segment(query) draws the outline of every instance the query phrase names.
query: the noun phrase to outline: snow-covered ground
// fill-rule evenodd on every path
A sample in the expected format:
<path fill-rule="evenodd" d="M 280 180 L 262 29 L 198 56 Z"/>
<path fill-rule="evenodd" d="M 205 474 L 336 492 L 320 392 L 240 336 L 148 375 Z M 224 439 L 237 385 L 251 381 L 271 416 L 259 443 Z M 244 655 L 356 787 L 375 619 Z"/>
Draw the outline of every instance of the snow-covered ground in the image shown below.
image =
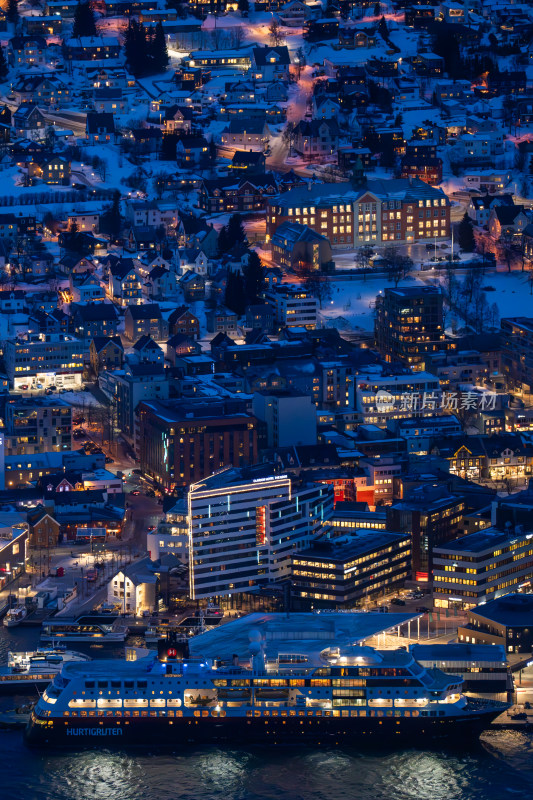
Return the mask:
<path fill-rule="evenodd" d="M 332 292 L 331 299 L 323 301 L 323 307 L 320 313 L 325 323 L 336 321 L 340 328 L 355 330 L 373 331 L 374 321 L 374 310 L 376 298 L 386 287 L 395 285 L 383 277 L 364 280 L 360 279 L 348 280 L 332 280 L 330 284 Z M 400 282 L 399 288 L 406 286 L 425 285 L 419 278 L 409 278 Z"/>
<path fill-rule="evenodd" d="M 504 272 L 486 274 L 483 280 L 481 289 L 485 292 L 487 301 L 489 305 L 495 302 L 498 306 L 501 318 L 519 316 L 533 317 L 533 298 L 527 272 L 514 271 L 510 273 Z M 494 286 L 494 291 L 486 289 Z M 445 279 L 441 277 L 441 283 Z"/>

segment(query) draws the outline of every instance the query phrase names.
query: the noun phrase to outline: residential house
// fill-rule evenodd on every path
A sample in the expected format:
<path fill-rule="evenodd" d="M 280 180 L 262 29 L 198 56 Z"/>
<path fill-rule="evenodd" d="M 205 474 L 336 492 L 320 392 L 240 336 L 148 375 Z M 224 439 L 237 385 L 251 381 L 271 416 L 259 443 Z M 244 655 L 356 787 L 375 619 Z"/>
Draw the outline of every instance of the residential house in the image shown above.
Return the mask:
<path fill-rule="evenodd" d="M 178 165 L 184 167 L 195 168 L 207 162 L 209 154 L 209 146 L 207 141 L 204 136 L 190 134 L 186 134 L 179 137 L 176 147 L 176 156 Z"/>
<path fill-rule="evenodd" d="M 173 336 L 179 334 L 184 335 L 193 340 L 200 338 L 200 324 L 198 319 L 190 310 L 187 306 L 183 305 L 173 310 L 168 318 L 168 326 L 169 334 Z"/>
<path fill-rule="evenodd" d="M 308 121 L 302 120 L 294 127 L 294 137 L 293 146 L 295 151 L 306 158 L 311 158 L 315 156 L 335 155 L 339 142 L 339 130 L 338 123 L 336 119 L 323 120 L 314 120 Z"/>
<path fill-rule="evenodd" d="M 218 306 L 214 309 L 211 309 L 206 312 L 206 319 L 207 331 L 210 333 L 223 333 L 235 336 L 237 335 L 238 315 L 229 309 L 223 306 Z"/>
<path fill-rule="evenodd" d="M 109 284 L 108 289 L 110 296 L 122 306 L 125 307 L 132 304 L 138 304 L 142 303 L 142 283 L 136 270 L 134 260 L 130 258 L 124 258 L 109 267 Z"/>
<path fill-rule="evenodd" d="M 72 330 L 81 339 L 88 341 L 96 337 L 103 337 L 114 336 L 117 334 L 118 318 L 117 312 L 113 304 L 109 303 L 96 302 L 83 305 L 79 304 L 71 304 L 70 313 Z"/>
<path fill-rule="evenodd" d="M 273 47 L 267 45 L 252 49 L 252 57 L 251 70 L 254 81 L 268 83 L 280 80 L 289 80 L 290 74 L 290 57 L 288 47 L 285 45 Z"/>
<path fill-rule="evenodd" d="M 23 102 L 16 110 L 13 115 L 12 122 L 16 135 L 20 137 L 24 137 L 35 140 L 44 138 L 45 130 L 47 124 L 43 115 L 35 102 Z"/>
<path fill-rule="evenodd" d="M 92 372 L 97 376 L 104 371 L 111 370 L 121 369 L 124 361 L 124 349 L 121 342 L 120 336 L 106 336 L 104 337 L 95 337 L 91 340 L 89 352 L 90 352 L 90 361 Z"/>
<path fill-rule="evenodd" d="M 38 157 L 28 165 L 28 175 L 33 178 L 35 177 L 40 179 L 45 183 L 51 185 L 63 185 L 67 186 L 70 184 L 71 164 L 69 160 L 63 157 L 56 155 Z"/>
<path fill-rule="evenodd" d="M 45 38 L 41 36 L 22 36 L 16 35 L 8 39 L 8 61 L 12 67 L 30 66 L 33 67 L 47 64 L 47 42 Z"/>
<path fill-rule="evenodd" d="M 206 282 L 204 276 L 199 274 L 192 270 L 187 270 L 183 276 L 179 279 L 179 283 L 184 295 L 184 299 L 189 302 L 205 298 L 205 286 Z"/>
<path fill-rule="evenodd" d="M 308 227 L 296 222 L 284 222 L 276 230 L 272 237 L 272 256 L 275 263 L 285 269 L 331 270 L 333 262 L 331 246 L 327 237 L 320 234 Z"/>
<path fill-rule="evenodd" d="M 188 270 L 192 270 L 199 275 L 206 276 L 208 271 L 208 259 L 205 253 L 201 249 L 185 248 L 179 249 L 180 266 L 182 273 L 185 274 Z"/>
<path fill-rule="evenodd" d="M 121 50 L 120 40 L 114 37 L 93 37 L 84 36 L 74 39 L 65 39 L 63 46 L 66 59 L 73 62 L 94 61 L 100 61 L 108 59 L 115 59 L 119 57 Z"/>
<path fill-rule="evenodd" d="M 164 364 L 164 351 L 154 340 L 150 335 L 143 335 L 133 346 L 133 350 L 139 361 L 139 363 Z"/>
<path fill-rule="evenodd" d="M 512 238 L 520 236 L 530 222 L 530 218 L 523 205 L 515 205 L 513 206 L 497 206 L 492 208 L 489 218 L 489 233 L 494 240 L 499 240 L 502 238 Z"/>
<path fill-rule="evenodd" d="M 268 125 L 265 120 L 257 119 L 250 120 L 244 119 L 230 120 L 228 124 L 223 130 L 221 136 L 221 143 L 224 145 L 241 149 L 264 151 L 270 139 L 270 131 Z"/>
<path fill-rule="evenodd" d="M 131 305 L 127 307 L 124 315 L 125 329 L 125 336 L 131 341 L 135 341 L 143 335 L 151 336 L 157 340 L 161 340 L 167 337 L 168 331 L 167 322 L 163 319 L 160 307 L 157 303 L 151 303 L 142 305 Z"/>
<path fill-rule="evenodd" d="M 86 122 L 86 140 L 93 145 L 99 142 L 110 142 L 113 138 L 115 134 L 115 128 L 114 115 L 109 113 L 88 112 Z"/>
<path fill-rule="evenodd" d="M 71 273 L 69 277 L 70 294 L 74 303 L 104 302 L 105 298 L 105 291 L 98 277 L 92 271 L 88 271 L 80 274 L 76 273 Z"/>

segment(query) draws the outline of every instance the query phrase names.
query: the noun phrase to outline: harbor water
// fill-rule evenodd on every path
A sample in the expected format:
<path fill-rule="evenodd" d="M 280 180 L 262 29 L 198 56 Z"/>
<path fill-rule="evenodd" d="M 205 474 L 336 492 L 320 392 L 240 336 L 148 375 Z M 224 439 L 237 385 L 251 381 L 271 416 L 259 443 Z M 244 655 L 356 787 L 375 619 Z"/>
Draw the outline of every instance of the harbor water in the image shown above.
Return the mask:
<path fill-rule="evenodd" d="M 147 741 L 144 749 L 124 752 L 99 749 L 43 753 L 26 749 L 19 731 L 0 731 L 0 745 L 3 761 L 1 797 L 10 800 L 23 796 L 27 800 L 215 800 L 434 800 L 499 800 L 516 797 L 522 800 L 533 800 L 533 739 L 532 735 L 511 731 L 495 731 L 484 734 L 480 744 L 465 751 L 416 748 L 365 752 L 355 741 L 352 747 L 323 749 L 285 748 L 221 749 L 212 747 L 188 749 L 170 746 L 161 753 Z M 0 662 L 5 662 L 8 650 L 31 649 L 38 644 L 39 629 L 16 628 L 0 631 Z M 112 648 L 98 649 L 90 648 L 87 652 L 94 657 L 116 655 Z M 0 699 L 1 708 L 11 707 L 19 700 L 13 697 Z"/>

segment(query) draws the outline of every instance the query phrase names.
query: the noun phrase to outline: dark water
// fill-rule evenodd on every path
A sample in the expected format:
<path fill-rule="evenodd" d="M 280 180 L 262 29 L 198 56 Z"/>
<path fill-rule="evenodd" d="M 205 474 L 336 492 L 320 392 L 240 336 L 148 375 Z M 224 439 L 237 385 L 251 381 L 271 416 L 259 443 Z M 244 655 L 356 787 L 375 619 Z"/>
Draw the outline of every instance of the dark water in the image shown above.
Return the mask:
<path fill-rule="evenodd" d="M 259 748 L 248 751 L 210 748 L 160 753 L 147 742 L 145 751 L 119 752 L 97 750 L 63 753 L 43 753 L 26 750 L 19 732 L 0 732 L 0 800 L 360 800 L 499 800 L 516 797 L 522 800 L 533 800 L 533 737 L 515 732 L 496 732 L 485 735 L 480 746 L 466 752 L 413 749 L 378 752 L 358 751 L 356 742 L 353 748 L 324 750 L 313 749 Z M 8 650 L 35 647 L 39 630 L 0 631 L 0 661 L 4 660 Z M 13 705 L 13 699 L 2 698 L 2 706 Z"/>

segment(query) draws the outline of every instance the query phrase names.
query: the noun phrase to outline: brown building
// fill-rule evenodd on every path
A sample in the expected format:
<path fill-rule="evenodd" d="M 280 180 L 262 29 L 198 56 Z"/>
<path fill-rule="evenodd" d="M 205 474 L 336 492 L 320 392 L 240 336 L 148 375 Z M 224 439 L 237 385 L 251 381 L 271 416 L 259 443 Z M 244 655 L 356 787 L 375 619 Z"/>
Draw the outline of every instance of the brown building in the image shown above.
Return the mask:
<path fill-rule="evenodd" d="M 39 504 L 32 512 L 28 514 L 29 538 L 29 544 L 30 548 L 55 547 L 58 543 L 60 528 L 59 522 L 49 513 L 45 507 Z"/>
<path fill-rule="evenodd" d="M 418 370 L 425 370 L 428 356 L 444 348 L 443 295 L 438 287 L 419 286 L 403 288 L 386 288 L 383 295 L 378 296 L 376 303 L 375 334 L 376 344 L 381 355 L 388 362 L 401 362 Z"/>
<path fill-rule="evenodd" d="M 194 403 L 142 401 L 137 409 L 137 448 L 142 471 L 165 489 L 169 491 L 202 479 L 224 466 L 244 466 L 255 463 L 257 459 L 257 420 L 243 410 L 243 404 L 234 402 L 208 402 Z"/>
<path fill-rule="evenodd" d="M 182 334 L 194 340 L 198 339 L 200 335 L 200 326 L 199 321 L 190 310 L 187 306 L 181 306 L 171 312 L 168 319 L 169 336 L 178 334 Z"/>
<path fill-rule="evenodd" d="M 377 245 L 449 238 L 450 232 L 450 204 L 444 192 L 416 179 L 369 179 L 363 188 L 355 188 L 351 183 L 319 184 L 293 188 L 277 197 L 267 200 L 267 240 L 270 241 L 277 227 L 287 221 L 306 225 L 330 240 L 333 249 L 350 249 L 366 244 Z"/>

